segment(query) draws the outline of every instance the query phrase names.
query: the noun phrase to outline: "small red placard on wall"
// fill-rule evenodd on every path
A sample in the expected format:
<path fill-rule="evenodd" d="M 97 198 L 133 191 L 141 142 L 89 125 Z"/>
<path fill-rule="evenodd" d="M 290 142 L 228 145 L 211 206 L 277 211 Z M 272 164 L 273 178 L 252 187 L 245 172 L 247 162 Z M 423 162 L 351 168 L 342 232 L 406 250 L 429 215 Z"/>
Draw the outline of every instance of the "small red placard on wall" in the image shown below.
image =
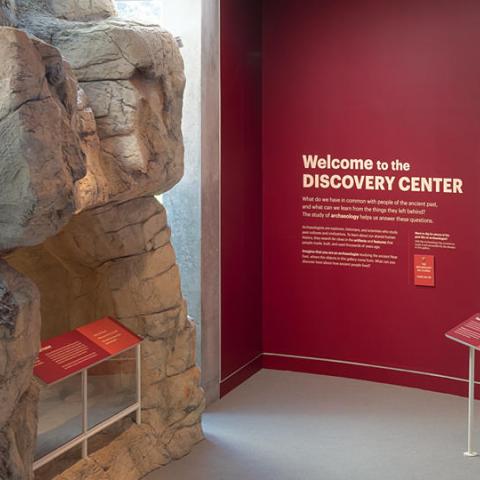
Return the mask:
<path fill-rule="evenodd" d="M 110 317 L 106 317 L 75 330 L 42 342 L 40 352 L 34 367 L 34 375 L 47 384 L 52 384 L 79 372 L 128 349 L 140 343 L 142 339 L 118 322 Z"/>
<path fill-rule="evenodd" d="M 446 337 L 463 344 L 472 347 L 476 348 L 480 348 L 480 312 L 471 317 L 450 330 L 446 333 Z"/>
<path fill-rule="evenodd" d="M 414 255 L 414 285 L 418 286 L 422 286 L 435 287 L 435 260 L 433 255 Z"/>

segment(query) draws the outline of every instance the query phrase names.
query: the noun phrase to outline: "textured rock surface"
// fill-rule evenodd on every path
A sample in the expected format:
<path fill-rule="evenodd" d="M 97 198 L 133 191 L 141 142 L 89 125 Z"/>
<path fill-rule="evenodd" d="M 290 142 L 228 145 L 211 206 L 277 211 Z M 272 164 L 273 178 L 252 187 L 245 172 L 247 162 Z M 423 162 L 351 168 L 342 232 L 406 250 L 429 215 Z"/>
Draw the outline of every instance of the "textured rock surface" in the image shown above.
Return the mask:
<path fill-rule="evenodd" d="M 32 370 L 39 346 L 40 315 L 38 290 L 31 282 L 0 260 L 0 429 L 0 479 L 11 480 L 27 480 L 32 478 L 31 469 L 36 428 L 36 405 L 38 393 L 36 387 L 31 384 Z"/>
<path fill-rule="evenodd" d="M 108 203 L 111 196 L 109 184 L 109 180 L 112 176 L 108 169 L 108 165 L 104 165 L 101 158 L 100 140 L 98 136 L 95 118 L 88 99 L 83 89 L 79 88 L 77 99 L 77 109 L 78 127 L 81 140 L 81 147 L 85 157 L 86 175 L 75 183 L 74 190 L 75 205 L 78 212 L 89 208 Z"/>
<path fill-rule="evenodd" d="M 77 88 L 76 83 L 57 50 L 39 41 L 32 42 L 25 33 L 15 29 L 4 27 L 0 29 L 0 57 L 4 66 L 0 71 L 0 188 L 0 223 L 2 227 L 0 238 L 0 251 L 38 243 L 53 235 L 68 222 L 74 212 L 73 183 L 85 174 L 84 160 L 75 126 L 75 120 Z"/>
<path fill-rule="evenodd" d="M 85 93 L 96 120 L 100 152 L 92 155 L 91 165 L 96 165 L 97 178 L 100 171 L 108 178 L 107 190 L 101 193 L 110 200 L 122 201 L 147 194 L 161 193 L 173 187 L 183 175 L 183 158 L 184 152 L 181 126 L 183 95 L 185 85 L 184 66 L 176 41 L 171 34 L 156 26 L 149 26 L 113 18 L 97 22 L 70 22 L 46 15 L 46 8 L 41 13 L 28 10 L 20 15 L 20 24 L 33 34 L 58 48 L 70 64 Z M 103 200 L 89 197 L 83 192 L 83 206 L 101 205 Z M 85 179 L 81 186 L 87 191 L 95 191 Z"/>
<path fill-rule="evenodd" d="M 55 17 L 70 20 L 79 20 L 84 21 L 104 18 L 116 15 L 116 9 L 112 0 L 44 0 L 47 7 Z M 25 3 L 32 5 L 32 1 L 31 0 Z"/>
<path fill-rule="evenodd" d="M 12 8 L 10 0 L 0 0 L 0 26 L 13 26 L 14 24 Z"/>
<path fill-rule="evenodd" d="M 30 13 L 51 15 L 61 19 L 70 20 L 87 21 L 103 19 L 115 15 L 116 11 L 113 0 L 14 0 L 13 5 L 9 8 L 14 10 L 19 16 Z"/>

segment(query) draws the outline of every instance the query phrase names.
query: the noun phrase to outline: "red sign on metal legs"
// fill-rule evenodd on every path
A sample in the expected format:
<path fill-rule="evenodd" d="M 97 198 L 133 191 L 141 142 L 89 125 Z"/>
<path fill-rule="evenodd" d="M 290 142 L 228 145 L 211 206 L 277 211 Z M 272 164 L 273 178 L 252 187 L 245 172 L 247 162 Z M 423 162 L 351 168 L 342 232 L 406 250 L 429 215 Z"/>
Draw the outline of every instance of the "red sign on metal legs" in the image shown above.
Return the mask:
<path fill-rule="evenodd" d="M 480 313 L 477 313 L 468 319 L 458 325 L 449 331 L 445 335 L 449 338 L 463 344 L 467 346 L 477 348 L 475 349 L 480 349 Z"/>
<path fill-rule="evenodd" d="M 118 322 L 110 317 L 106 317 L 75 330 L 42 342 L 40 352 L 34 367 L 34 375 L 47 384 L 51 384 L 61 380 L 92 366 L 110 357 L 127 350 L 140 343 L 142 339 Z"/>

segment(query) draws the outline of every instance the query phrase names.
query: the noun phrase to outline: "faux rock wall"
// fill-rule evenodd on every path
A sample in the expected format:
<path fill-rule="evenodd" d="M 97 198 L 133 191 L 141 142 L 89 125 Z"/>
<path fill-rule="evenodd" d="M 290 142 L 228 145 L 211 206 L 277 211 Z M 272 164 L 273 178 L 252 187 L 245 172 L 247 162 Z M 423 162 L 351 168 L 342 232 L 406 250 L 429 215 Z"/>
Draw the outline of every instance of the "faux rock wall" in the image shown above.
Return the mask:
<path fill-rule="evenodd" d="M 96 119 L 96 128 L 100 143 L 100 156 L 95 163 L 95 168 L 100 168 L 108 179 L 108 186 L 101 193 L 107 196 L 107 201 L 127 199 L 166 191 L 176 184 L 183 175 L 183 156 L 184 152 L 181 129 L 182 106 L 185 83 L 183 62 L 175 39 L 168 33 L 155 26 L 147 26 L 114 18 L 94 22 L 70 22 L 44 16 L 33 10 L 27 10 L 21 17 L 20 23 L 33 34 L 58 48 L 69 63 L 85 94 Z M 104 203 L 105 199 L 92 196 L 81 203 L 81 209 Z"/>
<path fill-rule="evenodd" d="M 0 221 L 2 227 L 0 238 L 0 251 L 38 243 L 53 235 L 68 222 L 75 210 L 73 194 L 74 182 L 85 176 L 85 166 L 80 145 L 80 139 L 75 129 L 77 94 L 77 83 L 58 51 L 38 40 L 32 39 L 24 32 L 11 28 L 0 28 L 0 58 L 3 64 L 0 76 Z"/>
<path fill-rule="evenodd" d="M 131 422 L 121 435 L 110 443 L 64 474 L 54 477 L 59 479 L 86 478 L 96 479 L 139 478 L 155 468 L 188 453 L 192 445 L 202 439 L 200 419 L 204 406 L 203 391 L 198 387 L 200 371 L 195 366 L 195 331 L 193 323 L 187 318 L 186 306 L 181 294 L 179 273 L 170 239 L 170 233 L 164 208 L 152 196 L 129 201 L 118 205 L 109 205 L 84 212 L 74 217 L 62 231 L 39 246 L 17 250 L 6 257 L 9 263 L 29 276 L 39 287 L 41 298 L 55 297 L 42 305 L 42 322 L 48 326 L 66 331 L 105 315 L 113 316 L 145 338 L 143 345 L 142 388 L 143 419 L 140 427 Z M 60 332 L 46 331 L 46 337 Z M 57 280 L 63 287 L 54 288 Z"/>
<path fill-rule="evenodd" d="M 166 191 L 179 181 L 183 173 L 183 144 L 180 130 L 184 84 L 183 63 L 174 38 L 156 26 L 147 26 L 114 18 L 115 10 L 110 0 L 0 0 L 0 26 L 0 46 L 0 137 L 0 265 L 0 480 L 31 480 L 36 430 L 37 388 L 31 376 L 41 337 L 56 335 L 105 315 L 112 315 L 146 338 L 143 346 L 142 385 L 143 423 L 138 426 L 128 419 L 100 436 L 89 459 L 75 463 L 58 460 L 56 467 L 65 465 L 66 471 L 47 467 L 36 478 L 110 480 L 135 480 L 163 464 L 186 454 L 202 437 L 200 419 L 205 404 L 195 360 L 195 329 L 187 314 L 165 211 L 152 195 Z"/>
<path fill-rule="evenodd" d="M 32 282 L 0 260 L 0 479 L 5 480 L 30 479 L 37 424 L 36 402 L 38 401 L 38 390 L 32 382 L 32 369 L 37 354 L 40 325 L 40 297 L 37 289 Z"/>

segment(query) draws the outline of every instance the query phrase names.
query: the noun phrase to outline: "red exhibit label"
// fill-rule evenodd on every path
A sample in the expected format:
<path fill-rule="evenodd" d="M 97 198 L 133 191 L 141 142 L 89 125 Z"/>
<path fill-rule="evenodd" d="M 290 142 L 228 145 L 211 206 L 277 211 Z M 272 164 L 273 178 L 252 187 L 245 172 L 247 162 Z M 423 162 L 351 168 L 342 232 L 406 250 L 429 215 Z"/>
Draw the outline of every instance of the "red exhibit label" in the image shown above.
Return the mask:
<path fill-rule="evenodd" d="M 435 287 L 435 263 L 433 255 L 414 255 L 414 284 L 417 286 L 424 286 Z"/>
<path fill-rule="evenodd" d="M 111 355 L 114 355 L 135 345 L 139 342 L 139 337 L 126 328 L 118 322 L 108 317 L 107 317 L 79 328 L 76 330 L 82 334 L 94 343 L 105 350 Z"/>
<path fill-rule="evenodd" d="M 114 319 L 106 317 L 67 333 L 42 342 L 40 352 L 34 367 L 34 375 L 47 384 L 51 384 L 61 380 L 112 356 L 122 352 L 140 343 L 142 339 Z"/>
<path fill-rule="evenodd" d="M 461 323 L 454 328 L 449 331 L 445 334 L 448 338 L 461 343 L 468 346 L 476 348 L 480 348 L 480 313 L 477 313 L 465 321 Z"/>

